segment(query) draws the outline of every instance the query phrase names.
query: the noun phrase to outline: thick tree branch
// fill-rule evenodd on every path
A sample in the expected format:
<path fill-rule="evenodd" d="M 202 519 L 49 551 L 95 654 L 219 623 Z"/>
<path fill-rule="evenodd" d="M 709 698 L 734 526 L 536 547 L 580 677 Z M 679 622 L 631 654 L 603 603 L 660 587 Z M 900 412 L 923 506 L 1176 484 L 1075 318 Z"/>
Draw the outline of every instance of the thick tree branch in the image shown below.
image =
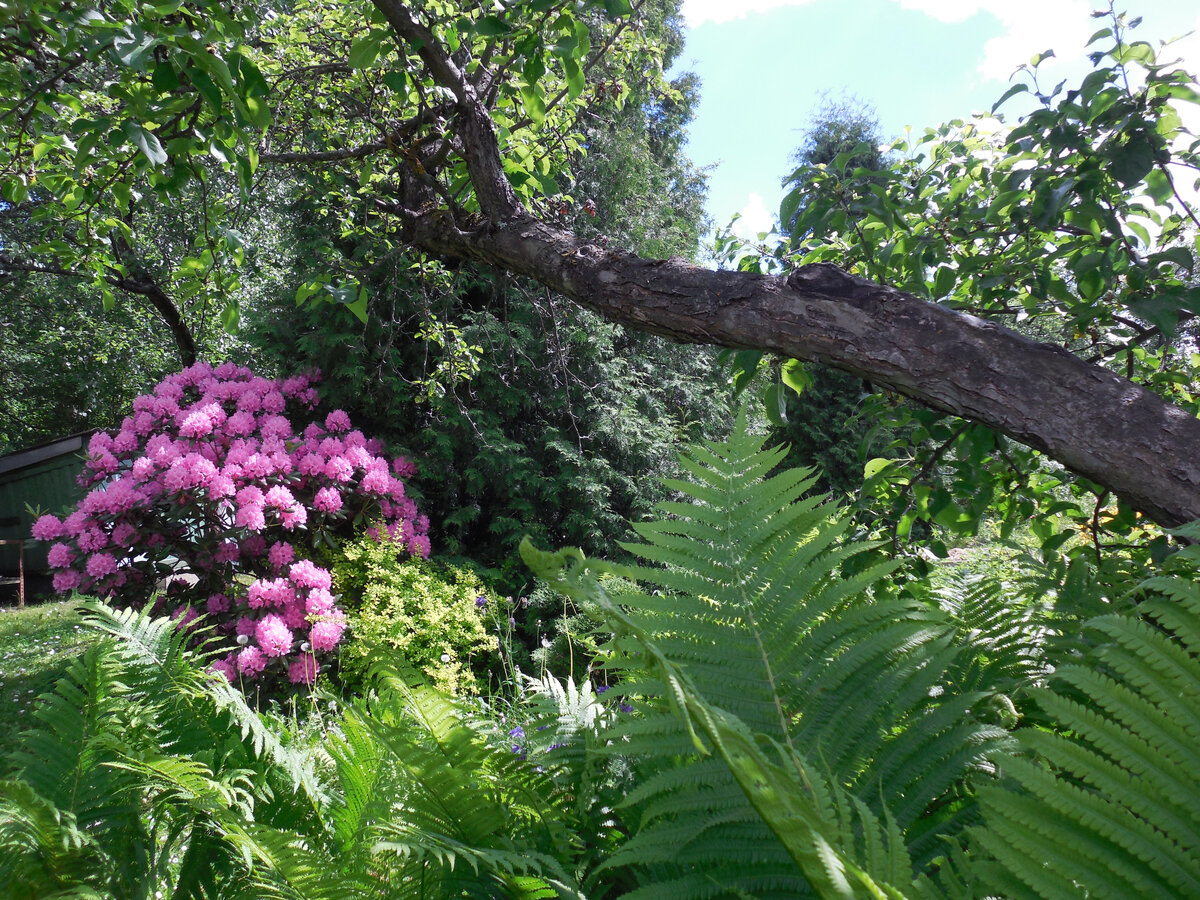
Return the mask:
<path fill-rule="evenodd" d="M 617 322 L 682 341 L 761 349 L 830 365 L 943 410 L 979 422 L 1049 455 L 1075 472 L 1101 484 L 1165 526 L 1200 519 L 1200 420 L 1138 385 L 1052 345 L 1040 344 L 1005 328 L 847 274 L 828 264 L 805 267 L 785 277 L 714 271 L 678 260 L 649 260 L 589 243 L 554 225 L 524 216 L 496 229 L 485 224 L 471 233 L 456 229 L 448 215 L 440 212 L 409 219 L 408 238 L 431 253 L 488 263 L 534 279 Z"/>

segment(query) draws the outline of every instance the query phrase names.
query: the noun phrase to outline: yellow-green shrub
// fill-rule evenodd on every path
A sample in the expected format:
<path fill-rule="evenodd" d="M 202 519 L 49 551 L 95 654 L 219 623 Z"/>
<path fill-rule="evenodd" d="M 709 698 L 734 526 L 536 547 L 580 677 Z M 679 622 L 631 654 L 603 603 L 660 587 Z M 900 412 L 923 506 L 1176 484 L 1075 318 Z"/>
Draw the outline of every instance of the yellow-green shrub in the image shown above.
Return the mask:
<path fill-rule="evenodd" d="M 473 692 L 478 688 L 473 669 L 483 669 L 487 654 L 497 650 L 497 638 L 486 631 L 485 607 L 496 600 L 469 568 L 410 557 L 404 549 L 386 538 L 386 533 L 381 541 L 366 535 L 340 548 L 332 568 L 334 591 L 343 595 L 341 603 L 348 616 L 350 636 L 341 651 L 342 674 L 350 680 L 361 680 L 373 664 L 401 654 L 410 665 L 424 672 L 438 688 L 456 693 Z"/>

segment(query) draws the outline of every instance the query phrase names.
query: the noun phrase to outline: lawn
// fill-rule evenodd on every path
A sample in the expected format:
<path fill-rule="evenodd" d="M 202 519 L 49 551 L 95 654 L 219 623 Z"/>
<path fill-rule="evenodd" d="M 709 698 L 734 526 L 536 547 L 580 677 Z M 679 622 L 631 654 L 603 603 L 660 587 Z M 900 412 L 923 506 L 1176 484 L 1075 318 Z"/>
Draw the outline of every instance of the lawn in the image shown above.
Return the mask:
<path fill-rule="evenodd" d="M 65 601 L 21 608 L 0 608 L 0 758 L 13 748 L 16 735 L 30 724 L 35 698 L 51 688 L 65 670 L 70 659 L 79 654 L 84 646 L 98 639 L 98 634 L 80 625 L 74 615 L 74 601 Z"/>

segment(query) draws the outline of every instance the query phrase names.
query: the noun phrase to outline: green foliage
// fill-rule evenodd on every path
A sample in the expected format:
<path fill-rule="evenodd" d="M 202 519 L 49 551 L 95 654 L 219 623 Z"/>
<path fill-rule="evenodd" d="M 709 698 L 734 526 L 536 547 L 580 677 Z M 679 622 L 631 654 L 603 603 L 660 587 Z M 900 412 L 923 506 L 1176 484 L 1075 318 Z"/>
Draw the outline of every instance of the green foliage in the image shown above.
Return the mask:
<path fill-rule="evenodd" d="M 1004 324 L 1111 368 L 1195 412 L 1194 321 L 1200 302 L 1194 275 L 1200 219 L 1176 188 L 1181 173 L 1195 168 L 1197 145 L 1181 124 L 1180 113 L 1200 101 L 1191 76 L 1129 32 L 1138 23 L 1112 11 L 1098 14 L 1109 22 L 1091 38 L 1093 70 L 1074 88 L 1042 89 L 1035 61 L 995 107 L 1017 94 L 1029 93 L 1038 106 L 1013 126 L 996 116 L 954 122 L 896 142 L 888 156 L 868 158 L 869 143 L 831 154 L 843 132 L 870 134 L 870 119 L 846 110 L 819 122 L 782 203 L 781 218 L 791 236 L 778 247 L 749 260 L 754 266 L 784 268 L 825 261 L 945 305 Z M 1091 530 L 1095 546 L 1128 544 L 1138 526 L 1132 509 L 1050 464 L 1029 448 L 937 412 L 901 404 L 879 407 L 884 416 L 876 424 L 897 439 L 868 471 L 865 518 L 889 521 L 896 545 L 938 527 L 957 537 L 973 535 L 987 516 L 997 519 L 1005 538 L 1031 523 L 1043 542 L 1066 539 L 1051 517 L 1064 516 Z"/>
<path fill-rule="evenodd" d="M 987 788 L 981 796 L 987 827 L 978 831 L 979 842 L 996 858 L 984 871 L 993 888 L 1015 898 L 1054 898 L 1077 893 L 1099 898 L 1195 895 L 1200 889 L 1200 836 L 1194 815 L 1200 795 L 1193 777 L 1200 716 L 1200 592 L 1194 579 L 1159 577 L 1145 582 L 1152 595 L 1131 614 L 1101 616 L 1087 623 L 1098 648 L 1083 661 L 1057 669 L 1050 688 L 1035 691 L 1036 701 L 1055 724 L 1052 730 L 1031 729 L 1021 732 L 1021 744 L 1031 757 L 1007 759 L 1000 767 L 1008 782 Z"/>
<path fill-rule="evenodd" d="M 380 540 L 365 534 L 339 548 L 332 563 L 333 586 L 347 614 L 350 636 L 340 651 L 340 671 L 349 682 L 362 684 L 369 670 L 383 661 L 400 658 L 446 693 L 472 693 L 478 689 L 475 673 L 484 669 L 490 656 L 497 648 L 497 636 L 489 633 L 484 608 L 495 600 L 474 572 L 466 567 L 411 557 L 404 548 L 385 538 Z"/>
<path fill-rule="evenodd" d="M 725 417 L 720 390 L 712 385 L 710 352 L 627 331 L 540 291 L 529 291 L 469 272 L 450 278 L 429 265 L 396 264 L 372 295 L 370 319 L 365 326 L 347 314 L 323 308 L 266 324 L 260 338 L 270 356 L 313 364 L 324 372 L 323 389 L 329 402 L 350 412 L 355 421 L 421 463 L 413 482 L 431 519 L 430 533 L 437 552 L 469 556 L 485 565 L 502 569 L 507 591 L 520 592 L 527 575 L 513 569 L 513 552 L 522 535 L 575 544 L 599 554 L 627 535 L 627 521 L 644 518 L 664 493 L 657 479 L 674 469 L 674 449 L 682 440 L 716 433 Z M 483 348 L 471 358 L 478 371 L 468 380 L 448 380 L 438 375 L 456 365 L 445 346 L 406 340 L 432 317 L 459 330 L 459 347 Z"/>
<path fill-rule="evenodd" d="M 728 444 L 697 446 L 682 463 L 695 481 L 670 483 L 689 501 L 663 503 L 668 519 L 634 526 L 646 543 L 626 547 L 637 557 L 666 567 L 623 570 L 649 586 L 613 594 L 584 578 L 589 563 L 539 557 L 525 544 L 526 560 L 615 631 L 604 669 L 644 714 L 626 723 L 621 752 L 635 758 L 638 786 L 628 799 L 636 834 L 605 864 L 630 866 L 643 874 L 645 896 L 702 896 L 710 883 L 761 896 L 793 896 L 838 879 L 796 842 L 795 827 L 822 846 L 863 820 L 884 829 L 879 858 L 907 872 L 910 852 L 921 867 L 943 850 L 938 836 L 957 833 L 975 813 L 964 779 L 1009 742 L 1005 731 L 990 723 L 991 689 L 958 677 L 977 653 L 937 606 L 888 593 L 884 579 L 896 566 L 884 561 L 848 577 L 840 573 L 869 547 L 844 541 L 849 521 L 819 499 L 799 499 L 813 487 L 808 472 L 791 470 L 767 478 L 783 458 L 780 450 L 762 452 L 742 420 Z M 821 784 L 816 801 L 778 792 L 788 783 Z"/>
<path fill-rule="evenodd" d="M 1172 565 L 1186 574 L 1153 578 L 1143 588 L 1157 594 L 1133 612 L 1091 619 L 1094 649 L 1084 655 L 1047 640 L 1050 611 L 1032 599 L 1003 607 L 999 582 L 952 580 L 937 595 L 944 616 L 924 604 L 869 596 L 870 576 L 842 579 L 837 568 L 857 548 L 830 542 L 841 526 L 813 501 L 799 501 L 805 477 L 794 473 L 764 480 L 780 452 L 754 454 L 754 441 L 740 428 L 729 444 L 695 450 L 689 468 L 697 483 L 679 486 L 692 502 L 665 505 L 671 519 L 637 529 L 648 542 L 630 549 L 666 569 L 620 569 L 565 551 L 553 556 L 522 546 L 529 563 L 588 607 L 613 637 L 607 669 L 625 676 L 621 691 L 644 711 L 627 725 L 621 751 L 640 759 L 638 785 L 625 802 L 635 832 L 606 865 L 632 864 L 644 885 L 630 896 L 797 896 L 946 897 L 1187 896 L 1197 888 L 1194 789 L 1182 774 L 1194 767 L 1200 597 L 1195 580 L 1196 553 L 1186 550 Z M 1041 714 L 1017 732 L 1018 744 L 983 719 L 1017 725 L 1018 713 L 1003 691 L 1035 699 Z M 608 572 L 648 581 L 659 590 L 611 592 L 595 575 Z M 994 766 L 1001 779 L 980 778 Z"/>

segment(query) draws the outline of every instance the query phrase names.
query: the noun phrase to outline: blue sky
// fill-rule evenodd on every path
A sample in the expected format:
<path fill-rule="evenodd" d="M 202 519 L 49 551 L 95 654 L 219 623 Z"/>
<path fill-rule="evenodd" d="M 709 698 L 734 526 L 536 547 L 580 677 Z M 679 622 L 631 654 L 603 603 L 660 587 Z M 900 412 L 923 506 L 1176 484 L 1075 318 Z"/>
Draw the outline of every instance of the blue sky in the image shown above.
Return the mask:
<path fill-rule="evenodd" d="M 1043 67 L 1045 84 L 1086 73 L 1085 42 L 1104 23 L 1089 16 L 1090 9 L 1104 4 L 1085 0 L 684 0 L 683 13 L 688 26 L 686 46 L 673 71 L 694 70 L 702 79 L 701 100 L 689 132 L 688 152 L 695 163 L 711 167 L 708 213 L 719 226 L 741 211 L 743 235 L 766 229 L 779 206 L 781 178 L 789 171 L 789 158 L 823 92 L 853 94 L 876 107 L 885 138 L 900 137 L 907 125 L 919 134 L 924 128 L 986 110 L 1010 86 L 1009 75 L 1034 54 L 1053 47 L 1057 57 Z M 1128 13 L 1145 19 L 1133 37 L 1154 43 L 1200 29 L 1199 0 L 1129 0 Z M 1194 34 L 1167 49 L 1174 56 L 1182 56 L 1193 74 L 1200 68 L 1200 38 Z M 1005 106 L 1010 118 L 1021 108 Z"/>

